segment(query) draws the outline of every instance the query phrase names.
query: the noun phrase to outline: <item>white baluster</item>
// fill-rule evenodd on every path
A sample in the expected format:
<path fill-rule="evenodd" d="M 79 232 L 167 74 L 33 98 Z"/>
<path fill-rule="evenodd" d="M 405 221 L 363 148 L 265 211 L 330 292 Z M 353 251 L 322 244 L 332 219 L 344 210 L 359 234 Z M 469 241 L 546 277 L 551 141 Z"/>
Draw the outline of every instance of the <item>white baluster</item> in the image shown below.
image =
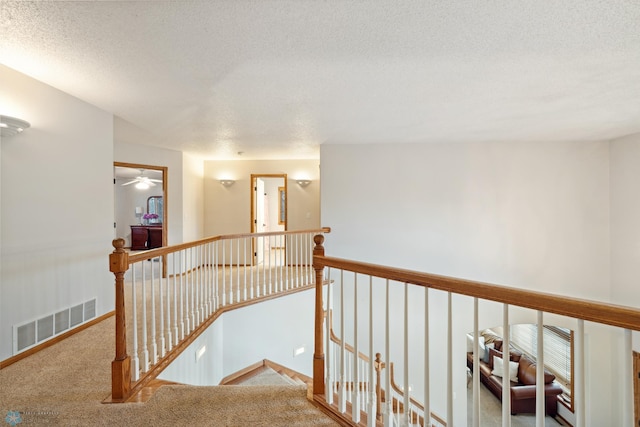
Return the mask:
<path fill-rule="evenodd" d="M 259 291 L 257 292 L 254 291 L 254 261 L 253 246 L 252 246 L 251 253 L 248 254 L 249 258 L 250 283 L 250 291 L 251 299 L 252 299 L 259 296 Z M 250 243 L 253 245 L 253 239 Z"/>
<path fill-rule="evenodd" d="M 325 330 L 326 352 L 325 367 L 326 365 L 325 394 L 325 398 L 328 404 L 333 404 L 333 394 L 332 378 L 336 378 L 332 374 L 332 355 L 331 350 L 332 346 L 331 335 L 331 318 L 332 314 L 331 309 L 332 287 L 330 279 L 331 271 L 331 267 L 327 268 L 328 283 L 327 287 L 326 304 Z"/>
<path fill-rule="evenodd" d="M 222 306 L 226 306 L 226 250 L 226 240 L 222 240 L 222 251 L 221 249 L 222 257 L 222 293 L 221 291 L 222 299 Z"/>
<path fill-rule="evenodd" d="M 152 364 L 156 364 L 158 359 L 157 339 L 156 334 L 156 301 L 155 292 L 156 284 L 154 263 L 154 259 L 150 259 L 151 279 L 151 316 L 152 320 L 151 327 L 151 356 Z"/>
<path fill-rule="evenodd" d="M 219 246 L 220 240 L 216 240 L 214 247 L 214 310 L 219 310 L 220 306 L 219 271 L 219 256 L 220 250 Z"/>
<path fill-rule="evenodd" d="M 353 368 L 354 372 L 352 392 L 352 421 L 359 424 L 360 418 L 359 391 L 358 358 L 359 350 L 358 341 L 358 298 L 357 273 L 354 273 L 354 321 L 353 319 L 354 327 L 354 347 Z"/>
<path fill-rule="evenodd" d="M 424 419 L 424 423 L 427 427 L 431 425 L 430 391 L 430 360 L 429 333 L 430 329 L 429 316 L 429 287 L 424 287 L 424 310 L 425 314 L 424 325 L 424 399 L 424 411 L 423 415 Z"/>
<path fill-rule="evenodd" d="M 299 286 L 299 252 L 298 254 L 299 248 L 299 235 L 296 234 L 292 236 L 293 243 L 294 247 L 293 256 L 294 261 L 293 270 L 292 275 L 293 273 L 293 287 L 296 288 Z"/>
<path fill-rule="evenodd" d="M 176 269 L 176 257 L 178 253 L 174 252 L 172 255 L 173 275 L 173 307 L 174 313 L 173 317 L 174 329 L 174 336 L 173 340 L 177 346 L 179 339 L 178 314 L 179 298 L 177 290 L 178 290 L 177 283 L 178 272 Z"/>
<path fill-rule="evenodd" d="M 375 359 L 373 338 L 374 340 L 373 315 L 373 280 L 372 276 L 369 276 L 369 347 L 368 382 L 367 380 L 368 390 L 367 423 L 368 427 L 374 427 L 376 424 L 376 399 L 374 379 L 375 379 L 374 372 L 374 361 Z"/>
<path fill-rule="evenodd" d="M 511 381 L 509 364 L 510 358 L 510 336 L 509 313 L 509 308 L 508 304 L 503 304 L 503 342 L 502 346 L 503 360 L 503 371 L 505 380 L 503 380 L 502 395 L 502 427 L 511 427 L 511 419 L 510 415 L 511 411 L 510 382 Z M 517 381 L 517 377 L 512 379 Z M 481 366 L 473 364 L 475 366 Z"/>
<path fill-rule="evenodd" d="M 302 243 L 302 237 L 298 234 L 296 235 L 297 245 L 297 287 L 299 287 L 303 285 L 302 280 L 302 274 L 303 270 L 302 261 L 302 250 L 303 252 Z"/>
<path fill-rule="evenodd" d="M 136 262 L 132 266 L 132 304 L 133 342 L 132 370 L 132 379 L 136 382 L 139 378 L 139 369 L 138 342 L 138 334 L 137 311 L 136 277 Z"/>
<path fill-rule="evenodd" d="M 264 237 L 260 237 L 260 242 L 259 249 L 258 249 L 262 254 L 261 258 L 262 262 L 262 277 L 263 291 L 263 295 L 267 295 L 268 285 L 266 275 L 266 265 L 265 256 L 266 256 L 264 248 Z"/>
<path fill-rule="evenodd" d="M 191 315 L 190 322 L 191 327 L 190 331 L 194 331 L 197 325 L 198 315 L 198 310 L 197 306 L 198 302 L 197 276 L 198 272 L 196 266 L 197 266 L 197 262 L 196 258 L 197 254 L 194 247 L 191 247 L 189 250 L 190 261 L 189 262 L 189 275 L 190 281 L 191 303 L 190 311 Z"/>
<path fill-rule="evenodd" d="M 392 425 L 393 420 L 392 393 L 390 382 L 389 368 L 390 352 L 390 316 L 389 279 L 386 279 L 386 283 L 385 314 L 385 361 L 387 368 L 385 372 L 385 402 L 383 408 L 384 422 L 384 426 L 388 427 Z"/>
<path fill-rule="evenodd" d="M 149 355 L 147 337 L 147 324 L 146 307 L 147 303 L 146 296 L 146 270 L 144 264 L 142 264 L 142 309 L 143 307 L 142 314 L 142 348 L 143 346 L 142 355 L 142 372 L 147 372 L 149 369 Z"/>
<path fill-rule="evenodd" d="M 244 267 L 243 272 L 244 276 L 243 278 L 244 296 L 244 300 L 247 300 L 247 298 L 253 299 L 253 290 L 252 288 L 248 295 L 247 290 L 248 283 L 247 278 L 247 259 L 246 261 L 247 253 L 247 238 L 243 238 L 243 257 Z"/>
<path fill-rule="evenodd" d="M 574 395 L 572 395 L 573 405 L 576 416 L 576 427 L 583 427 L 586 425 L 585 390 L 585 350 L 584 320 L 578 318 L 577 323 L 577 327 L 574 336 L 574 373 L 575 377 L 572 379 L 574 387 Z"/>
<path fill-rule="evenodd" d="M 190 296 L 191 294 L 190 284 L 190 280 L 191 275 L 189 272 L 189 256 L 188 258 L 189 250 L 185 249 L 184 254 L 184 268 L 183 272 L 184 278 L 184 296 L 185 302 L 184 306 L 185 324 L 185 335 L 189 334 L 191 330 L 190 310 L 191 310 Z"/>
<path fill-rule="evenodd" d="M 235 302 L 234 298 L 234 294 L 233 271 L 233 241 L 231 238 L 229 241 L 229 304 L 233 304 Z"/>
<path fill-rule="evenodd" d="M 197 264 L 194 260 L 194 248 L 192 247 L 189 251 L 190 258 L 189 267 L 189 276 L 190 286 L 189 286 L 191 298 L 190 301 L 190 311 L 191 315 L 190 320 L 190 327 L 189 332 L 195 330 L 196 324 L 197 307 L 196 292 L 196 275 L 194 271 L 194 266 Z"/>
<path fill-rule="evenodd" d="M 346 412 L 346 386 L 345 369 L 346 371 L 345 360 L 346 354 L 345 347 L 344 302 L 344 270 L 340 270 L 340 338 L 341 342 L 340 357 L 340 376 L 339 405 L 339 410 L 342 414 Z"/>
<path fill-rule="evenodd" d="M 267 236 L 266 239 L 267 264 L 268 266 L 267 270 L 268 272 L 269 294 L 271 294 L 274 292 L 272 280 L 272 272 L 271 251 L 271 236 Z"/>
<path fill-rule="evenodd" d="M 200 322 L 201 325 L 208 316 L 208 301 L 207 278 L 207 257 L 206 244 L 202 244 L 204 245 L 199 245 L 199 253 L 200 261 L 199 265 L 200 273 L 200 286 L 201 292 L 200 305 L 201 309 Z"/>
<path fill-rule="evenodd" d="M 452 382 L 453 384 L 452 376 L 453 368 L 452 361 L 453 357 L 452 346 L 452 336 L 453 332 L 452 327 L 452 296 L 451 292 L 448 292 L 447 313 L 448 318 L 447 321 L 447 389 L 447 425 L 455 425 L 453 417 L 453 389 Z"/>
<path fill-rule="evenodd" d="M 291 240 L 289 236 L 285 235 L 284 253 L 285 261 L 284 260 L 285 268 L 285 284 L 287 290 L 291 289 L 290 276 L 290 268 L 291 262 L 290 249 L 290 245 L 288 242 Z M 287 256 L 287 253 L 289 253 L 289 256 Z"/>
<path fill-rule="evenodd" d="M 184 339 L 185 335 L 185 308 L 184 310 L 186 298 L 185 300 L 184 272 L 184 268 L 183 267 L 184 263 L 183 259 L 184 251 L 179 251 L 179 263 L 180 285 L 180 340 Z"/>
<path fill-rule="evenodd" d="M 473 308 L 474 339 L 473 362 L 474 369 L 473 372 L 473 382 L 472 387 L 473 401 L 472 424 L 473 427 L 479 427 L 480 423 L 480 387 L 479 374 L 480 370 L 479 368 L 480 364 L 479 349 L 479 321 L 478 317 L 479 313 L 478 308 L 478 298 L 474 296 L 473 303 L 474 303 Z"/>
<path fill-rule="evenodd" d="M 236 290 L 236 302 L 240 302 L 242 300 L 241 297 L 241 291 L 240 268 L 240 241 L 239 239 L 235 239 L 237 244 L 236 245 L 237 256 L 236 257 L 236 281 L 237 285 Z M 246 300 L 246 295 L 244 299 Z"/>
<path fill-rule="evenodd" d="M 278 285 L 279 292 L 283 292 L 285 287 L 283 279 L 284 277 L 282 267 L 282 239 L 283 235 L 279 235 L 275 237 L 275 243 L 276 247 L 275 256 L 276 278 Z"/>
<path fill-rule="evenodd" d="M 198 309 L 199 307 L 198 325 L 202 323 L 206 317 L 205 312 L 206 314 L 205 283 L 204 279 L 205 275 L 204 267 L 205 269 L 204 253 L 203 251 L 204 247 L 200 244 L 196 249 L 196 254 L 197 262 L 196 266 L 198 273 Z"/>
<path fill-rule="evenodd" d="M 409 323 L 408 288 L 408 284 L 404 282 L 404 380 L 403 378 L 404 386 L 404 406 L 403 425 L 409 426 L 410 422 L 410 397 L 409 374 L 409 332 L 408 334 Z"/>
<path fill-rule="evenodd" d="M 308 233 L 307 236 L 307 275 L 308 279 L 307 280 L 307 284 L 313 284 L 315 280 L 314 272 L 312 264 L 313 258 L 313 250 L 314 244 L 313 237 L 314 237 L 312 233 Z"/>
<path fill-rule="evenodd" d="M 211 315 L 212 309 L 212 299 L 211 287 L 212 283 L 211 270 L 211 244 L 210 242 L 203 245 L 203 260 L 204 264 L 203 269 L 203 285 L 205 298 L 204 300 L 205 314 L 204 319 L 206 319 Z"/>
<path fill-rule="evenodd" d="M 158 256 L 159 276 L 159 280 L 160 302 L 160 330 L 159 334 L 160 344 L 159 342 L 160 357 L 163 357 L 165 353 L 165 333 L 164 314 L 165 306 L 164 302 L 163 281 L 162 272 L 160 267 L 162 263 L 162 259 Z M 166 279 L 165 281 L 164 281 L 166 286 Z"/>
<path fill-rule="evenodd" d="M 544 427 L 545 421 L 545 412 L 544 369 L 536 369 L 536 427 Z M 538 310 L 537 315 L 538 322 L 537 325 L 537 347 L 536 366 L 544 368 L 544 361 L 543 324 L 543 312 Z M 508 370 L 508 362 L 505 362 L 507 368 Z"/>

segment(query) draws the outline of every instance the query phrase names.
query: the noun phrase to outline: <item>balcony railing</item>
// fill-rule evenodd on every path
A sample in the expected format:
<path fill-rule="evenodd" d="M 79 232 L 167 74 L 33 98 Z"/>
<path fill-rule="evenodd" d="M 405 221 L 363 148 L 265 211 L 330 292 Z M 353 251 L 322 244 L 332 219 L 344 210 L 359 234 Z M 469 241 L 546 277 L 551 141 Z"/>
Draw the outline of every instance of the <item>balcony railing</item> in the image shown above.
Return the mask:
<path fill-rule="evenodd" d="M 615 413 L 620 413 L 621 426 L 634 426 L 632 331 L 640 331 L 640 310 L 634 308 L 394 268 L 325 256 L 322 235 L 314 237 L 313 265 L 316 276 L 316 298 L 313 397 L 316 402 L 331 411 L 347 425 L 422 426 L 450 426 L 467 425 L 467 421 L 454 408 L 457 390 L 466 392 L 466 351 L 453 353 L 461 348 L 466 332 L 473 331 L 473 366 L 479 366 L 479 345 L 480 316 L 502 317 L 502 331 L 509 331 L 511 319 L 534 318 L 540 338 L 545 320 L 567 323 L 574 332 L 574 393 L 575 427 L 586 426 L 587 406 L 597 397 L 601 384 L 587 383 L 586 378 L 603 367 L 585 363 L 585 353 L 590 354 L 601 343 L 594 341 L 593 336 L 606 336 L 606 345 L 621 343 L 609 353 L 622 360 L 619 377 L 611 378 L 612 387 L 619 387 L 619 399 L 612 399 Z M 535 385 L 535 422 L 538 427 L 545 426 L 546 407 L 543 369 L 537 369 Z M 479 401 L 480 385 L 480 369 L 474 369 L 472 375 L 471 426 L 482 426 Z M 502 427 L 511 426 L 510 381 L 502 381 Z M 398 376 L 394 380 L 388 369 L 381 369 L 379 375 L 374 375 L 372 360 L 394 361 Z M 539 366 L 544 366 L 543 340 L 538 338 L 536 361 Z M 340 339 L 333 338 L 326 311 L 334 313 L 333 322 Z M 510 349 L 509 333 L 504 333 L 502 347 Z M 390 397 L 373 399 L 373 391 L 380 388 L 378 395 Z M 442 418 L 432 416 L 434 409 Z M 376 359 L 376 353 L 381 353 L 382 359 Z"/>
<path fill-rule="evenodd" d="M 315 277 L 312 267 L 313 236 L 331 231 L 324 229 L 217 236 L 193 242 L 134 253 L 126 251 L 123 238 L 113 240 L 114 251 L 110 256 L 110 270 L 115 276 L 116 355 L 112 365 L 112 402 L 124 402 L 140 390 L 175 358 L 224 311 L 267 299 L 306 289 L 313 286 Z"/>

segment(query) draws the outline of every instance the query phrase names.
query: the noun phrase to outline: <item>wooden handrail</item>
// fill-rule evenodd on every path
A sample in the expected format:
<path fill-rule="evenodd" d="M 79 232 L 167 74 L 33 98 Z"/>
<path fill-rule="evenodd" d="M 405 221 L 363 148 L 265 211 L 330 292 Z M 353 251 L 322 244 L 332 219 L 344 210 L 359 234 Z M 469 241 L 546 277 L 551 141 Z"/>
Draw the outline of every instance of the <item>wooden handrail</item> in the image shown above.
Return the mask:
<path fill-rule="evenodd" d="M 328 233 L 331 231 L 330 227 L 325 227 L 318 229 L 313 229 L 289 231 L 254 233 L 245 233 L 213 236 L 197 240 L 190 242 L 152 249 L 142 252 L 133 254 L 129 254 L 129 264 L 146 260 L 150 258 L 154 258 L 167 255 L 178 251 L 218 241 L 229 240 L 243 238 L 256 238 L 273 236 L 302 234 L 319 233 Z"/>
<path fill-rule="evenodd" d="M 256 238 L 272 236 L 321 233 L 329 233 L 331 228 L 325 227 L 320 229 L 316 229 L 276 232 L 235 234 L 231 235 L 215 236 L 186 243 L 144 251 L 139 253 L 131 254 L 124 250 L 124 239 L 114 239 L 112 243 L 115 249 L 109 256 L 110 271 L 115 275 L 115 290 L 116 354 L 112 364 L 112 397 L 106 401 L 115 402 L 124 402 L 131 396 L 132 392 L 138 389 L 143 382 L 147 381 L 151 372 L 156 374 L 175 358 L 175 354 L 181 352 L 192 339 L 203 331 L 223 310 L 219 309 L 211 314 L 197 327 L 158 362 L 146 376 L 132 385 L 131 372 L 131 356 L 127 355 L 126 340 L 126 320 L 124 290 L 124 276 L 132 264 L 163 256 L 186 249 L 217 241 L 244 238 Z M 323 285 L 321 276 L 320 283 L 315 285 L 321 289 Z M 289 290 L 277 294 L 281 295 L 290 294 Z M 319 234 L 314 236 L 314 240 L 323 235 Z M 301 290 L 306 287 L 298 287 L 295 291 Z M 265 299 L 265 296 L 256 298 L 261 300 Z M 322 365 L 324 365 L 324 355 L 322 355 Z"/>
<path fill-rule="evenodd" d="M 323 247 L 322 254 L 314 254 L 313 264 L 316 271 L 322 273 L 325 267 L 346 271 L 401 283 L 410 284 L 441 291 L 538 311 L 559 315 L 629 330 L 640 331 L 640 309 L 632 307 L 529 290 L 501 285 L 469 280 L 362 262 L 325 256 Z M 410 397 L 411 405 L 424 411 L 424 406 Z M 392 390 L 399 394 L 404 395 L 393 379 Z M 330 328 L 330 339 L 337 342 L 338 339 Z M 322 401 L 323 396 L 313 396 L 318 401 Z M 393 378 L 391 363 L 389 377 Z M 444 423 L 437 416 L 433 418 L 439 422 Z"/>
<path fill-rule="evenodd" d="M 640 310 L 635 308 L 612 304 L 534 291 L 525 290 L 511 287 L 420 272 L 324 256 L 314 256 L 314 264 L 319 268 L 328 267 L 335 268 L 391 280 L 458 294 L 556 314 L 632 330 L 640 331 Z"/>

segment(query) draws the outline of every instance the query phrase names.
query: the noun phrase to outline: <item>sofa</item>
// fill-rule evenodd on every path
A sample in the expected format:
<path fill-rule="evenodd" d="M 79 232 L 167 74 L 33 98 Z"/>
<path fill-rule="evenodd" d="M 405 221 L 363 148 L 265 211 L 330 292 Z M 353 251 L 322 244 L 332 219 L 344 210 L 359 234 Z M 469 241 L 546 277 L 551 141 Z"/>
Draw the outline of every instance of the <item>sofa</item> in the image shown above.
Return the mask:
<path fill-rule="evenodd" d="M 507 368 L 503 362 L 502 339 L 496 339 L 486 345 L 481 341 L 479 354 L 480 358 L 479 367 L 481 382 L 502 402 L 502 375 L 506 376 L 506 369 L 510 369 L 510 376 L 511 380 L 510 387 L 511 414 L 515 415 L 519 413 L 536 413 L 536 387 L 537 365 L 531 358 L 512 348 L 509 352 L 509 367 Z M 563 391 L 561 387 L 555 380 L 555 375 L 545 369 L 544 374 L 545 406 L 546 414 L 554 417 L 557 413 L 557 398 Z M 467 356 L 467 366 L 472 373 L 474 369 L 473 351 L 468 351 Z"/>

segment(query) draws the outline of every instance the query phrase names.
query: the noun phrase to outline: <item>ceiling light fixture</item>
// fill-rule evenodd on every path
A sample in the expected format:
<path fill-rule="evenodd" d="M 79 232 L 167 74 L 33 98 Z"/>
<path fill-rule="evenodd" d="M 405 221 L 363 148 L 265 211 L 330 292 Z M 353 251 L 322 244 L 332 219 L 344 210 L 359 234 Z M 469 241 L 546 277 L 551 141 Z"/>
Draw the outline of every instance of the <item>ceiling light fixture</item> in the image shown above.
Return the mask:
<path fill-rule="evenodd" d="M 30 127 L 30 123 L 21 119 L 16 118 L 8 116 L 0 115 L 0 136 L 13 136 L 21 132 L 25 129 Z"/>

